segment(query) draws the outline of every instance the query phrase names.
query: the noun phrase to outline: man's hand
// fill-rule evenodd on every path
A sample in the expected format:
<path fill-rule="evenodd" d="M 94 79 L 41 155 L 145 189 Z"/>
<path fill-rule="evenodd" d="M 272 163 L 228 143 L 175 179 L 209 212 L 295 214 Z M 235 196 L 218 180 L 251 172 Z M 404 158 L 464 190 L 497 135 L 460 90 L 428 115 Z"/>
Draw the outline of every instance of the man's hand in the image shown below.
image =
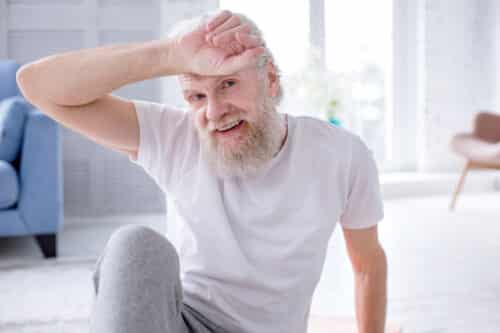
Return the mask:
<path fill-rule="evenodd" d="M 190 73 L 200 75 L 228 75 L 236 72 L 256 65 L 258 58 L 265 50 L 260 39 L 250 33 L 250 27 L 242 23 L 239 17 L 226 10 L 224 10 L 209 19 L 206 24 L 201 24 L 193 30 L 174 37 L 173 42 L 174 49 L 172 55 L 180 62 L 179 66 L 184 73 Z"/>

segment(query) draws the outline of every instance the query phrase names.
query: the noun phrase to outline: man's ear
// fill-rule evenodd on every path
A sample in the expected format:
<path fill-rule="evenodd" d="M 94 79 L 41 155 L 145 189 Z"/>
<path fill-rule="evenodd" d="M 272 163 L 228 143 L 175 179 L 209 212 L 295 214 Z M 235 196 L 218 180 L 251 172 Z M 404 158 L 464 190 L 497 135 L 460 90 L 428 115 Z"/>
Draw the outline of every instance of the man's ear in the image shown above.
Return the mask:
<path fill-rule="evenodd" d="M 276 67 L 272 61 L 269 61 L 266 65 L 266 70 L 268 82 L 268 93 L 271 97 L 275 97 L 278 95 L 280 83 L 280 79 Z"/>

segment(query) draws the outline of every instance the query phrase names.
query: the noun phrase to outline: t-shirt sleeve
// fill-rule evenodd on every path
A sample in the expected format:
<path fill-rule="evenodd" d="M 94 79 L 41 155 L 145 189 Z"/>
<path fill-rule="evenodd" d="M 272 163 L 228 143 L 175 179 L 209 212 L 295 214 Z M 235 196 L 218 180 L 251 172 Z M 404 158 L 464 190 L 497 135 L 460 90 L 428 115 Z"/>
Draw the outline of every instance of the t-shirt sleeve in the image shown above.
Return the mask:
<path fill-rule="evenodd" d="M 146 172 L 157 184 L 165 193 L 171 187 L 173 180 L 182 170 L 185 166 L 185 162 L 188 152 L 192 150 L 193 140 L 190 134 L 191 126 L 188 112 L 162 104 L 140 100 L 131 100 L 134 104 L 139 126 L 139 143 L 136 160 L 129 156 L 130 161 L 142 167 Z"/>
<path fill-rule="evenodd" d="M 371 227 L 383 219 L 384 215 L 382 198 L 380 190 L 380 186 L 377 166 L 372 152 L 357 135 L 352 142 L 351 159 L 348 184 L 347 199 L 340 221 L 341 225 L 347 229 L 359 229 Z"/>

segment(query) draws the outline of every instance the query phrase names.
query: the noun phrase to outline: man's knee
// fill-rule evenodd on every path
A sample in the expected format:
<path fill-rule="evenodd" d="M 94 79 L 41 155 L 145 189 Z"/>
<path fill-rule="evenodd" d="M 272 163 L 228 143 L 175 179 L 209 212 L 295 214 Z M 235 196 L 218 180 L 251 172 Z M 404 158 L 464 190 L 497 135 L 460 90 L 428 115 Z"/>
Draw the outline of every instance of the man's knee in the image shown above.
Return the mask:
<path fill-rule="evenodd" d="M 175 253 L 176 250 L 167 238 L 151 228 L 143 225 L 125 225 L 116 230 L 110 237 L 106 245 L 106 252 L 114 249 L 118 249 L 121 251 L 127 251 L 136 253 L 138 252 L 152 250 L 156 253 L 156 249 L 162 252 L 158 255 L 165 255 Z"/>
<path fill-rule="evenodd" d="M 148 262 L 152 265 L 166 268 L 175 275 L 178 275 L 179 269 L 179 260 L 175 248 L 167 238 L 149 227 L 141 225 L 128 225 L 120 227 L 109 238 L 102 253 L 97 261 L 93 274 L 93 279 L 95 292 L 97 293 L 101 268 L 105 256 L 111 262 L 113 262 L 113 266 L 132 265 L 136 264 L 141 265 L 147 264 Z"/>

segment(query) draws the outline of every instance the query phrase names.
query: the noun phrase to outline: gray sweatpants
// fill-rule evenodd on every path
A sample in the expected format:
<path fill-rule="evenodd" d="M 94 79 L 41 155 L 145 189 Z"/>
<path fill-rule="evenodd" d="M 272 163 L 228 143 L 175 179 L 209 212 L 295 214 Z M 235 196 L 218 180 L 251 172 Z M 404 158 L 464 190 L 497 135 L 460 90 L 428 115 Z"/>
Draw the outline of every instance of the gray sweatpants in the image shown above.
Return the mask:
<path fill-rule="evenodd" d="M 95 296 L 90 319 L 90 333 L 203 333 L 224 332 L 224 330 L 190 306 L 184 303 L 182 297 L 182 287 L 179 275 L 179 260 L 176 250 L 167 238 L 150 228 L 139 225 L 129 225 L 118 228 L 110 237 L 103 252 L 97 261 L 93 277 Z"/>

